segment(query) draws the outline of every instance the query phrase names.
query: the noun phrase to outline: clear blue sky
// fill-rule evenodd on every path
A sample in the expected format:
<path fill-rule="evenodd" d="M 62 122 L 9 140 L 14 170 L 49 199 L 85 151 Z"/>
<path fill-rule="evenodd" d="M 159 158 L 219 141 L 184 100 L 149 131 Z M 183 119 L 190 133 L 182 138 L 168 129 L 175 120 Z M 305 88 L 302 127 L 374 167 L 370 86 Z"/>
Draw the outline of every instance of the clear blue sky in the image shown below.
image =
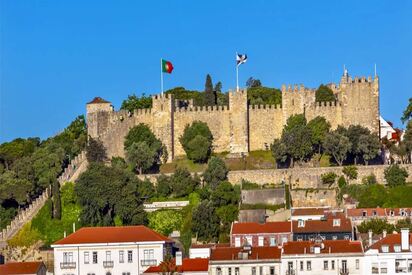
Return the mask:
<path fill-rule="evenodd" d="M 235 87 L 234 55 L 236 51 L 248 54 L 248 62 L 240 68 L 240 81 L 243 85 L 249 75 L 260 79 L 265 86 L 279 87 L 283 84 L 303 84 L 314 88 L 320 84 L 339 80 L 345 63 L 351 75 L 372 75 L 376 62 L 381 83 L 381 114 L 401 127 L 399 118 L 412 92 L 412 1 L 216 1 L 38 1 L 0 0 L 0 143 L 19 137 L 39 136 L 43 138 L 56 134 L 78 115 L 85 113 L 85 104 L 97 95 L 110 100 L 117 109 L 128 94 L 154 94 L 160 91 L 159 66 L 161 56 L 172 61 L 175 67 L 173 74 L 165 76 L 165 89 L 180 85 L 192 89 L 204 89 L 205 74 L 210 73 L 214 81 L 222 81 L 224 90 Z"/>

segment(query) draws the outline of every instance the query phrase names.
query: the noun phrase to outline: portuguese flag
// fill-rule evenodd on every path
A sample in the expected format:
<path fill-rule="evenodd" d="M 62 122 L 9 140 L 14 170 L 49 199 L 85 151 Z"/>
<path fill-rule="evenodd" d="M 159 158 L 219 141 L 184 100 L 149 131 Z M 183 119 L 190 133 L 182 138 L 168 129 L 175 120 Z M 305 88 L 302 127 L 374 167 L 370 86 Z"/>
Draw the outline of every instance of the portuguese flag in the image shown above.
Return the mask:
<path fill-rule="evenodd" d="M 162 72 L 165 73 L 170 73 L 168 74 L 172 73 L 173 69 L 174 69 L 172 63 L 169 61 L 162 59 Z"/>

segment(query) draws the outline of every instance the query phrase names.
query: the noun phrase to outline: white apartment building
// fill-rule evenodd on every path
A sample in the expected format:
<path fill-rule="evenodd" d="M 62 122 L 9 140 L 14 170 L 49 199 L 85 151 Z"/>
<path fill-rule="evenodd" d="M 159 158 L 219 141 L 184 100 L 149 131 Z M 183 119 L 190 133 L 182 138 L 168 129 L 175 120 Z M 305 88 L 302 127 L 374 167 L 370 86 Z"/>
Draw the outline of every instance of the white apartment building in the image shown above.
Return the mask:
<path fill-rule="evenodd" d="M 86 227 L 79 230 L 63 239 L 58 241 L 52 245 L 54 252 L 54 275 L 136 275 L 141 274 L 150 266 L 154 266 L 160 264 L 167 253 L 172 253 L 172 248 L 173 242 L 166 237 L 144 226 L 126 226 L 122 227 Z"/>
<path fill-rule="evenodd" d="M 390 234 L 373 244 L 365 253 L 365 257 L 364 258 L 366 274 L 412 274 L 412 234 L 409 233 L 409 229 L 402 229 L 400 234 Z"/>
<path fill-rule="evenodd" d="M 281 275 L 298 275 L 302 274 L 313 275 L 342 275 L 363 274 L 363 248 L 361 242 L 348 240 L 325 240 L 317 239 L 314 241 L 295 241 L 284 244 L 281 259 Z"/>

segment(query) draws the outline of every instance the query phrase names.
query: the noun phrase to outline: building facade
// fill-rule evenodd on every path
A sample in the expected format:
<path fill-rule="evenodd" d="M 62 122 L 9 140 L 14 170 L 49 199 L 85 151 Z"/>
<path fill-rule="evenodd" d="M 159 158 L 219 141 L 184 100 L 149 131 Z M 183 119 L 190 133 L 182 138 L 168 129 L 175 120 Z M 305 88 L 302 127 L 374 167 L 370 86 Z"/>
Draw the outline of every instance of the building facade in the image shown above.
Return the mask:
<path fill-rule="evenodd" d="M 52 245 L 54 252 L 54 274 L 57 275 L 81 275 L 96 275 L 100 274 L 111 275 L 136 275 L 141 274 L 150 266 L 161 264 L 167 254 L 172 254 L 172 248 L 173 242 L 169 239 L 144 226 L 126 226 L 124 227 L 104 227 L 82 228 L 74 233 L 63 239 L 58 241 Z"/>
<path fill-rule="evenodd" d="M 87 115 L 88 135 L 101 140 L 106 148 L 108 157 L 119 156 L 124 157 L 124 138 L 127 134 L 129 129 L 141 123 L 147 124 L 155 134 L 167 148 L 169 161 L 178 156 L 184 155 L 184 151 L 179 141 L 186 126 L 197 120 L 207 123 L 213 135 L 213 148 L 215 152 L 229 152 L 233 155 L 238 156 L 256 150 L 268 150 L 274 139 L 280 137 L 283 127 L 290 116 L 296 114 L 304 114 L 308 121 L 320 115 L 331 123 L 333 130 L 339 125 L 347 125 L 358 124 L 368 128 L 379 136 L 379 81 L 376 76 L 373 80 L 371 77 L 351 78 L 346 71 L 338 84 L 329 84 L 336 97 L 336 102 L 318 103 L 315 99 L 315 90 L 296 85 L 282 86 L 282 105 L 248 105 L 247 91 L 229 92 L 229 104 L 225 106 L 218 106 L 198 107 L 194 106 L 182 107 L 176 103 L 172 95 L 163 95 L 153 96 L 152 109 L 137 110 L 132 114 L 125 111 L 115 112 L 110 102 L 97 98 L 87 104 Z"/>
<path fill-rule="evenodd" d="M 253 247 L 270 246 L 277 246 L 292 240 L 292 222 L 283 222 L 249 223 L 238 223 L 236 222 L 232 224 L 230 238 L 230 242 L 231 246 L 236 247 L 241 247 L 245 245 L 249 245 Z"/>

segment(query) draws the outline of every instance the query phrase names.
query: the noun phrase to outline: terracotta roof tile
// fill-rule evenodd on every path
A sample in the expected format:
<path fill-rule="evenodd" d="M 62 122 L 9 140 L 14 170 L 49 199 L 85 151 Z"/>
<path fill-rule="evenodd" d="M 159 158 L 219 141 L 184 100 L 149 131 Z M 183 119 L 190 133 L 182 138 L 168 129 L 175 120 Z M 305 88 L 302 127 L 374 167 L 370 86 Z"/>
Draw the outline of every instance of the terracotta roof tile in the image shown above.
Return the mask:
<path fill-rule="evenodd" d="M 91 101 L 86 104 L 94 104 L 105 103 L 109 103 L 111 102 L 107 101 L 100 97 L 96 97 Z"/>
<path fill-rule="evenodd" d="M 54 243 L 54 245 L 75 244 L 98 243 L 110 243 L 133 242 L 158 241 L 172 242 L 170 239 L 144 226 L 140 225 L 141 226 L 132 226 L 110 227 L 84 227 L 64 238 Z"/>
<path fill-rule="evenodd" d="M 209 261 L 209 259 L 199 258 L 194 258 L 192 259 L 188 258 L 184 258 L 182 261 L 182 265 L 176 267 L 175 259 L 174 259 L 168 263 L 163 261 L 160 265 L 156 266 L 152 266 L 147 269 L 144 273 L 153 273 L 160 274 L 161 272 L 168 271 L 187 272 L 191 272 L 208 271 Z"/>
<path fill-rule="evenodd" d="M 220 243 L 216 244 L 210 243 L 212 244 L 193 244 L 192 243 L 191 248 L 204 248 L 221 247 L 230 247 L 230 243 Z"/>
<path fill-rule="evenodd" d="M 296 208 L 292 209 L 292 215 L 294 216 L 298 216 L 315 215 L 324 215 L 326 211 L 329 211 L 329 208 Z"/>
<path fill-rule="evenodd" d="M 347 212 L 348 217 L 362 217 L 366 212 L 366 216 L 369 217 L 375 217 L 373 216 L 384 217 L 385 215 L 385 209 L 383 208 L 356 208 L 352 209 L 348 209 Z"/>
<path fill-rule="evenodd" d="M 42 262 L 9 262 L 3 265 L 0 265 L 0 273 L 1 275 L 6 274 L 10 274 L 8 275 L 15 274 L 37 274 L 43 264 Z"/>
<path fill-rule="evenodd" d="M 323 254 L 336 253 L 362 253 L 363 251 L 362 245 L 360 241 L 340 240 L 324 240 L 322 243 L 324 244 L 324 248 L 319 251 Z M 283 254 L 287 255 L 308 254 L 314 254 L 314 251 L 310 248 L 316 246 L 320 245 L 313 241 L 291 241 L 293 242 L 288 242 L 283 245 Z"/>
<path fill-rule="evenodd" d="M 213 261 L 235 260 L 239 260 L 238 257 L 238 253 L 243 251 L 246 252 L 243 247 L 218 247 L 211 250 L 210 260 Z M 248 255 L 248 260 L 261 260 L 274 259 L 278 260 L 281 256 L 281 250 L 277 247 L 251 247 L 251 253 L 252 254 Z"/>
<path fill-rule="evenodd" d="M 378 241 L 371 246 L 368 250 L 371 249 L 376 249 L 380 251 L 378 252 L 383 252 L 382 250 L 382 246 L 387 245 L 388 247 L 388 252 L 394 252 L 394 245 L 401 245 L 401 235 L 400 233 L 398 234 L 389 234 L 384 238 Z M 409 237 L 409 243 L 412 244 L 412 235 L 410 232 Z"/>
<path fill-rule="evenodd" d="M 290 233 L 291 231 L 291 223 L 289 222 L 269 222 L 261 224 L 259 223 L 254 223 L 251 222 L 247 223 L 234 223 L 232 229 L 232 234 L 247 234 L 268 233 Z"/>
<path fill-rule="evenodd" d="M 340 217 L 334 219 L 341 219 L 340 220 L 340 226 L 334 226 L 333 224 L 334 218 L 329 218 L 325 220 L 309 220 L 304 222 L 304 226 L 303 227 L 299 227 L 298 225 L 298 221 L 293 221 L 293 232 L 296 233 L 305 233 L 328 232 L 352 232 L 352 225 L 350 219 L 344 218 L 342 216 L 338 216 Z"/>

